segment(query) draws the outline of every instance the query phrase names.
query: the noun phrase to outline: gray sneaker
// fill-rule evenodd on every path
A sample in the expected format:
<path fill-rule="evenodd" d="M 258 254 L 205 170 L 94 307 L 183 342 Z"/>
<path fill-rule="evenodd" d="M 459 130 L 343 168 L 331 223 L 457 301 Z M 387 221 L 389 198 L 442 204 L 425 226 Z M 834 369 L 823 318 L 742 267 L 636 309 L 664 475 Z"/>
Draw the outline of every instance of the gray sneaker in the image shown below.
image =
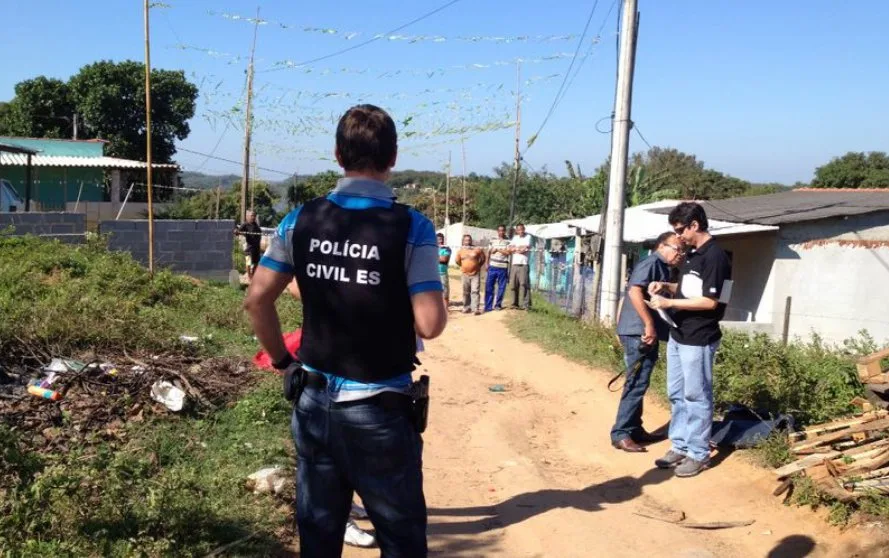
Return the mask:
<path fill-rule="evenodd" d="M 658 468 L 665 469 L 675 468 L 686 459 L 685 455 L 676 452 L 671 449 L 661 458 L 656 460 L 655 464 Z"/>
<path fill-rule="evenodd" d="M 702 461 L 698 461 L 688 457 L 677 466 L 675 470 L 675 475 L 678 477 L 691 477 L 697 475 L 709 467 L 710 462 L 709 458 Z"/>

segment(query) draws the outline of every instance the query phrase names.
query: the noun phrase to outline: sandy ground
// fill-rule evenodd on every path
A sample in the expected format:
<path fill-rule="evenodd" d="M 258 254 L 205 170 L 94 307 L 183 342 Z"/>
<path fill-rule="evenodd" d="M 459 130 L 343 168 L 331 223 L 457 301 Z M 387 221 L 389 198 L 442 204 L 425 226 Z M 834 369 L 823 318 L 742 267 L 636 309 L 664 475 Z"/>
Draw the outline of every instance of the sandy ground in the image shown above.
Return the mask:
<path fill-rule="evenodd" d="M 876 526 L 858 527 L 842 532 L 827 525 L 821 516 L 804 509 L 786 507 L 770 493 L 776 486 L 772 473 L 750 465 L 741 454 L 716 457 L 714 467 L 696 478 L 680 479 L 653 467 L 653 460 L 667 450 L 667 442 L 651 447 L 648 454 L 629 454 L 613 450 L 608 436 L 619 396 L 606 390 L 607 373 L 567 361 L 515 338 L 507 330 L 508 311 L 468 317 L 452 307 L 448 331 L 438 340 L 427 344 L 422 369 L 432 377 L 432 403 L 424 457 L 425 483 L 429 514 L 429 540 L 431 553 L 442 556 L 564 557 L 633 556 L 704 558 L 889 556 L 889 543 L 877 541 Z M 753 526 L 713 531 L 692 530 L 638 516 L 634 512 L 657 513 L 657 509 L 680 510 L 693 522 L 755 520 Z M 647 401 L 645 424 L 650 431 L 668 423 L 669 411 Z M 346 557 L 376 557 L 380 551 L 346 548 Z M 497 393 L 488 389 L 498 383 L 509 391 Z"/>

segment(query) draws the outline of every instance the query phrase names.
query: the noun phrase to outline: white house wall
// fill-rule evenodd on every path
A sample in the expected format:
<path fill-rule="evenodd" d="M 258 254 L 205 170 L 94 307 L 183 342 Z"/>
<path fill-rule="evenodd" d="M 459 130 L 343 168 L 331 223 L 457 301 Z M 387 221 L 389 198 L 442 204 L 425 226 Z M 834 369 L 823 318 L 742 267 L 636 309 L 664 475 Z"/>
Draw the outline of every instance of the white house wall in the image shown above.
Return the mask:
<path fill-rule="evenodd" d="M 867 215 L 780 226 L 772 276 L 774 292 L 772 307 L 776 331 L 781 332 L 786 296 L 793 297 L 789 332 L 791 337 L 809 338 L 813 330 L 829 342 L 837 343 L 854 336 L 861 330 L 866 330 L 879 341 L 889 340 L 889 299 L 884 286 L 889 284 L 889 211 Z"/>
<path fill-rule="evenodd" d="M 774 284 L 772 271 L 776 247 L 777 234 L 772 232 L 715 239 L 721 247 L 732 254 L 732 275 L 734 284 L 731 299 L 726 311 L 726 321 L 759 322 L 769 323 L 773 321 Z"/>

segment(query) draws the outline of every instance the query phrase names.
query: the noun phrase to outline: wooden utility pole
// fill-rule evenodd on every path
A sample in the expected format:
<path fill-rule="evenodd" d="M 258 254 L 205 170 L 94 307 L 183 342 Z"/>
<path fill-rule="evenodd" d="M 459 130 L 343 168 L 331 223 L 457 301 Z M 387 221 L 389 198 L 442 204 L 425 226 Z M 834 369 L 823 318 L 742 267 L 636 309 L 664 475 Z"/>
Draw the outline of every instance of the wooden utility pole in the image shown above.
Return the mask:
<path fill-rule="evenodd" d="M 445 236 L 447 242 L 447 228 L 450 224 L 449 211 L 449 190 L 450 186 L 451 166 L 451 153 L 449 150 L 449 155 L 447 167 L 446 182 L 445 214 L 444 218 Z"/>
<path fill-rule="evenodd" d="M 607 322 L 616 321 L 618 304 L 620 299 L 621 257 L 623 246 L 623 233 L 629 138 L 632 123 L 631 118 L 632 90 L 637 34 L 637 0 L 623 0 L 623 16 L 621 28 L 618 77 L 613 124 L 613 138 L 604 254 L 602 264 L 602 279 L 601 318 Z"/>
<path fill-rule="evenodd" d="M 257 167 L 257 163 L 255 155 L 253 158 L 253 171 L 251 185 L 251 200 L 250 209 L 255 212 L 255 199 L 256 187 Z"/>
<path fill-rule="evenodd" d="M 255 23 L 253 40 L 247 74 L 245 133 L 243 170 L 240 200 L 239 217 L 240 222 L 244 223 L 246 219 L 247 201 L 247 190 L 250 173 L 250 158 L 252 123 L 252 115 L 251 113 L 252 103 L 255 49 L 259 23 L 259 7 L 258 9 Z"/>
<path fill-rule="evenodd" d="M 521 63 L 517 61 L 517 78 L 516 101 L 516 116 L 515 139 L 514 168 L 514 175 L 510 201 L 509 219 L 508 226 L 510 227 L 514 226 L 516 198 L 521 164 L 520 142 L 521 126 Z"/>
<path fill-rule="evenodd" d="M 146 157 L 147 191 L 148 243 L 148 262 L 149 272 L 153 277 L 154 269 L 154 227 L 152 182 L 153 178 L 152 159 L 152 135 L 151 112 L 151 75 L 150 52 L 150 0 L 144 0 L 145 78 L 146 130 Z"/>
<path fill-rule="evenodd" d="M 219 220 L 220 196 L 221 198 L 221 178 L 216 189 L 216 193 L 215 216 L 215 220 Z"/>
<path fill-rule="evenodd" d="M 461 138 L 462 162 L 462 178 L 463 200 L 462 221 L 465 227 L 466 224 L 467 199 L 466 180 L 466 161 L 465 142 L 465 138 Z"/>

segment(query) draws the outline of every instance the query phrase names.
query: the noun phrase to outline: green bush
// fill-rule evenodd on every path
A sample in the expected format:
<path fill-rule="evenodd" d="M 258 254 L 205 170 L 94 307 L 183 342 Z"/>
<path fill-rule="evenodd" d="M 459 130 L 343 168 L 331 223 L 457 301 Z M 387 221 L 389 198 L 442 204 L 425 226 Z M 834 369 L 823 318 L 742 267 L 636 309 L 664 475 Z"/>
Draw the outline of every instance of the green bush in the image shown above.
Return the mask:
<path fill-rule="evenodd" d="M 718 353 L 714 371 L 714 401 L 717 411 L 725 409 L 732 404 L 739 403 L 758 409 L 791 414 L 802 424 L 825 421 L 854 411 L 850 401 L 864 392 L 855 372 L 854 357 L 875 350 L 876 344 L 865 332 L 837 347 L 828 346 L 815 336 L 809 342 L 793 342 L 785 346 L 763 334 L 750 334 L 726 331 Z M 623 366 L 622 354 L 613 329 L 582 323 L 566 315 L 556 307 L 541 300 L 531 312 L 515 314 L 508 325 L 518 337 L 539 344 L 545 349 L 582 363 L 616 372 Z M 665 343 L 661 343 L 661 359 L 652 376 L 652 388 L 659 397 L 666 400 L 665 365 Z"/>
<path fill-rule="evenodd" d="M 109 252 L 100 238 L 80 247 L 29 237 L 0 236 L 0 355 L 29 355 L 36 351 L 54 356 L 72 355 L 81 351 L 118 352 L 160 351 L 174 348 L 180 334 L 203 338 L 202 349 L 212 353 L 243 354 L 255 347 L 250 326 L 241 308 L 243 292 L 229 287 L 213 285 L 167 271 L 158 271 L 153 277 L 127 254 Z M 300 306 L 289 297 L 283 297 L 279 305 L 286 328 L 293 327 L 300 319 Z"/>

